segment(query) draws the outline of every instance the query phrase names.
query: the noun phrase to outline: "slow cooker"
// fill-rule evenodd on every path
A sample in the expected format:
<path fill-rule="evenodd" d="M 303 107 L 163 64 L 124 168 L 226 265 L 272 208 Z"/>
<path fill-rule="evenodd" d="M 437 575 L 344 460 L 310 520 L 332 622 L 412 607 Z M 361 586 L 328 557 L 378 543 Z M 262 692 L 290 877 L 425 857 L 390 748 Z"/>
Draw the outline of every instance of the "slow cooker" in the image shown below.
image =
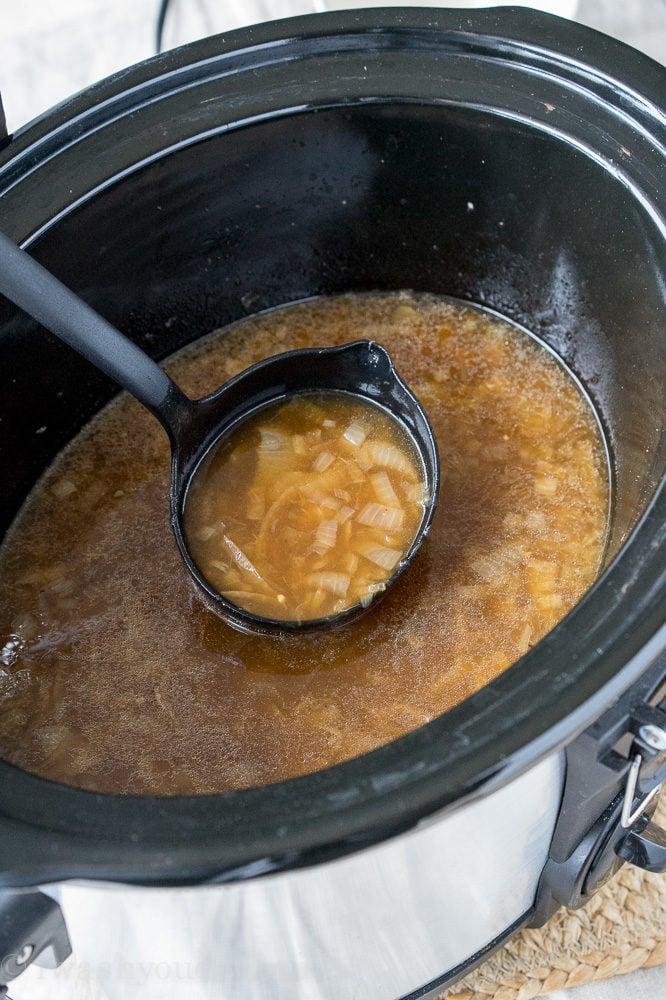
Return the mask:
<path fill-rule="evenodd" d="M 666 869 L 666 836 L 650 819 L 666 768 L 666 520 L 664 402 L 666 387 L 666 71 L 652 60 L 587 28 L 527 9 L 448 10 L 390 9 L 307 16 L 205 39 L 124 71 L 65 103 L 0 144 L 0 227 L 158 360 L 216 327 L 277 304 L 340 291 L 408 288 L 452 295 L 493 309 L 537 333 L 581 379 L 600 413 L 612 461 L 613 499 L 605 570 L 587 595 L 549 635 L 504 674 L 440 718 L 377 751 L 306 777 L 230 794 L 166 799 L 98 794 L 47 781 L 0 761 L 0 981 L 20 1000 L 47 982 L 50 997 L 163 998 L 183 989 L 189 999 L 388 1000 L 435 995 L 525 924 L 540 925 L 559 905 L 579 906 L 626 861 L 654 870 Z M 0 307 L 0 444 L 4 473 L 0 515 L 4 532 L 43 468 L 117 389 L 107 379 L 4 301 Z"/>

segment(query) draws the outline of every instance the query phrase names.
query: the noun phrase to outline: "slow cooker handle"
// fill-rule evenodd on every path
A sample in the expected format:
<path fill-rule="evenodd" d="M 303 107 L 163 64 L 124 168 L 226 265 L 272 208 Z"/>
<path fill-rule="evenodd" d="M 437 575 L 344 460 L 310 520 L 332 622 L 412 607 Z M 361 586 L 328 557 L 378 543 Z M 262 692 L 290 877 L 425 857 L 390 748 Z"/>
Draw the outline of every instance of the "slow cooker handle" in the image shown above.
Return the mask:
<path fill-rule="evenodd" d="M 644 724 L 639 731 L 638 739 L 632 745 L 633 759 L 628 773 L 622 814 L 620 820 L 621 827 L 628 832 L 614 849 L 618 857 L 650 872 L 666 873 L 666 832 L 649 820 L 649 808 L 652 803 L 657 801 L 663 782 L 655 785 L 654 781 L 664 776 L 666 752 L 666 729 L 654 724 Z M 633 805 L 638 788 L 645 787 L 646 780 L 652 784 L 651 789 L 639 797 L 638 806 L 634 810 Z M 646 759 L 645 749 L 646 745 L 652 751 Z"/>
<path fill-rule="evenodd" d="M 619 846 L 616 853 L 623 859 L 647 871 L 657 873 L 666 873 L 666 832 L 652 822 L 647 821 L 642 831 L 630 830 L 625 839 Z"/>
<path fill-rule="evenodd" d="M 558 820 L 538 889 L 531 926 L 541 927 L 561 905 L 573 909 L 583 906 L 619 869 L 625 861 L 652 872 L 666 872 L 666 832 L 651 821 L 662 786 L 666 781 L 666 654 L 662 654 L 633 686 L 605 713 L 566 748 L 566 779 Z"/>
<path fill-rule="evenodd" d="M 72 950 L 63 914 L 57 902 L 39 890 L 7 890 L 0 893 L 0 983 L 5 983 L 17 977 L 34 962 L 47 968 L 56 968 L 68 958 Z M 7 993 L 7 985 L 0 985 L 0 997 Z"/>

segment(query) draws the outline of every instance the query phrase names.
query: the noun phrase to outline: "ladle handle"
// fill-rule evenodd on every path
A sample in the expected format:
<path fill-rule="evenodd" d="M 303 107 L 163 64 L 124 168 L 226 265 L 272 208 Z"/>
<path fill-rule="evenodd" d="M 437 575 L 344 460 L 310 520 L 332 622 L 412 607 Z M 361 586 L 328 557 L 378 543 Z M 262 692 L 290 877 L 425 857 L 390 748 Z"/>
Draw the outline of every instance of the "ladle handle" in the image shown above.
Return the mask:
<path fill-rule="evenodd" d="M 0 292 L 128 391 L 161 421 L 172 441 L 176 438 L 179 417 L 193 404 L 161 368 L 136 345 L 4 234 L 0 232 Z"/>

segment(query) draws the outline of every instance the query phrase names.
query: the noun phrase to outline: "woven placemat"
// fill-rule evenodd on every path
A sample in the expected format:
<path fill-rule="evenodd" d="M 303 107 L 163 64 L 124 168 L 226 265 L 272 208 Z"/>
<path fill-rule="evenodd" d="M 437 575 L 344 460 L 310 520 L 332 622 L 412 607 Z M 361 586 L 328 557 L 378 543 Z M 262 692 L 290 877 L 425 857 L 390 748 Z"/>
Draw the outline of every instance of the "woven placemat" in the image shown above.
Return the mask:
<path fill-rule="evenodd" d="M 441 1000 L 530 1000 L 559 990 L 634 971 L 639 968 L 666 963 L 666 876 L 645 872 L 630 865 L 624 865 L 617 875 L 580 910 L 559 910 L 543 928 L 521 930 L 502 948 L 477 969 L 441 995 Z M 655 821 L 666 825 L 666 795 L 663 795 L 655 816 Z"/>

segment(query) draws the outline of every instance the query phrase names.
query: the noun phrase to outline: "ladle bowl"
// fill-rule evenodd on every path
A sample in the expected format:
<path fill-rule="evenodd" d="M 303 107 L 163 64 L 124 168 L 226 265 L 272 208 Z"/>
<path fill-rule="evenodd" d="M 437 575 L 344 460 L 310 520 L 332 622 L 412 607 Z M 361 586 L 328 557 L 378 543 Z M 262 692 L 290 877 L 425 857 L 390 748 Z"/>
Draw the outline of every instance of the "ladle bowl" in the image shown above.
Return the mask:
<path fill-rule="evenodd" d="M 350 622 L 366 612 L 404 572 L 424 540 L 434 515 L 439 489 L 439 456 L 433 430 L 420 402 L 397 373 L 387 352 L 375 342 L 362 339 L 340 347 L 285 352 L 251 366 L 208 396 L 192 401 L 151 358 L 6 236 L 0 232 L 0 292 L 127 390 L 161 422 L 171 442 L 172 462 L 169 496 L 171 525 L 183 559 L 206 605 L 239 631 L 269 635 L 321 630 Z M 306 392 L 345 392 L 381 406 L 408 433 L 422 464 L 427 497 L 419 527 L 410 545 L 381 592 L 374 594 L 370 602 L 359 603 L 329 617 L 294 621 L 264 618 L 230 602 L 214 588 L 193 560 L 187 544 L 183 522 L 189 487 L 208 452 L 216 443 L 265 406 Z"/>

